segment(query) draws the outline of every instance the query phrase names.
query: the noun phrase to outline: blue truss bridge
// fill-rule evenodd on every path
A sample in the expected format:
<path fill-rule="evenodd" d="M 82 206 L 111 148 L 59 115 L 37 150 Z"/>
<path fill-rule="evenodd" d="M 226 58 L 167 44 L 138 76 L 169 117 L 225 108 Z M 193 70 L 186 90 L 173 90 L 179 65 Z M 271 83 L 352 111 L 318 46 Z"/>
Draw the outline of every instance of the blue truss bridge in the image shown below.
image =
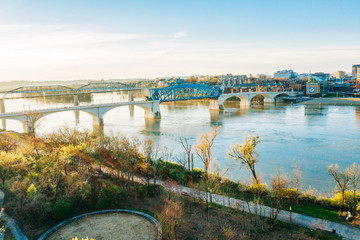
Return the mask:
<path fill-rule="evenodd" d="M 145 118 L 156 119 L 161 119 L 160 104 L 164 102 L 198 99 L 209 99 L 209 110 L 225 111 L 224 102 L 231 98 L 238 98 L 240 101 L 240 107 L 247 106 L 251 106 L 252 102 L 255 97 L 262 96 L 265 103 L 275 103 L 281 101 L 286 98 L 297 95 L 293 90 L 285 89 L 281 91 L 268 91 L 263 92 L 255 91 L 223 94 L 220 86 L 211 86 L 203 84 L 187 84 L 173 85 L 161 88 L 151 88 L 151 85 L 144 85 L 140 86 L 130 85 L 125 86 L 118 83 L 108 85 L 104 83 L 99 84 L 89 84 L 76 89 L 66 88 L 62 86 L 54 86 L 18 88 L 7 92 L 0 100 L 0 120 L 2 120 L 2 127 L 6 130 L 6 119 L 19 121 L 23 123 L 24 133 L 34 133 L 34 127 L 36 122 L 43 117 L 57 112 L 72 111 L 81 111 L 91 115 L 93 119 L 93 131 L 102 131 L 104 124 L 104 117 L 106 113 L 116 108 L 126 106 L 137 106 L 144 109 Z M 64 106 L 53 108 L 32 109 L 16 112 L 5 112 L 5 100 L 11 98 L 8 96 L 14 93 L 20 94 L 20 97 L 34 97 L 50 95 L 54 94 L 59 95 L 65 95 L 70 94 L 74 95 L 74 101 L 71 106 Z M 124 89 L 129 91 L 128 96 L 129 98 L 127 102 L 123 101 L 109 103 L 91 104 L 80 104 L 78 97 L 78 93 L 92 93 L 113 91 Z M 146 100 L 134 101 L 133 90 L 146 89 L 150 90 L 146 94 Z"/>
<path fill-rule="evenodd" d="M 198 99 L 211 98 L 218 98 L 222 93 L 220 86 L 211 86 L 203 84 L 182 84 L 180 85 L 175 85 L 167 87 L 162 88 L 152 89 L 152 100 L 157 100 L 161 102 L 177 101 L 182 100 Z"/>

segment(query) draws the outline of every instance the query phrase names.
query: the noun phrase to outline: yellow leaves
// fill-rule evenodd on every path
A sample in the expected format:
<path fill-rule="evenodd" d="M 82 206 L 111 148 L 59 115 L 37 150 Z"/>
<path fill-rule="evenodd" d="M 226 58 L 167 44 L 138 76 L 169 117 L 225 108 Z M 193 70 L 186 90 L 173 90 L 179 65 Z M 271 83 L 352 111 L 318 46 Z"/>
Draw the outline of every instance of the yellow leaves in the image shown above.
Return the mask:
<path fill-rule="evenodd" d="M 255 169 L 255 164 L 258 160 L 258 154 L 255 149 L 257 145 L 257 144 L 261 142 L 260 137 L 257 135 L 253 136 L 249 138 L 245 135 L 244 139 L 244 143 L 245 144 L 241 145 L 237 143 L 236 144 L 231 146 L 231 149 L 227 151 L 228 159 L 233 158 L 233 160 L 239 163 L 240 167 L 240 169 L 243 165 L 252 172 L 252 174 L 256 183 L 259 184 L 259 182 Z"/>
<path fill-rule="evenodd" d="M 218 134 L 221 127 L 216 127 L 210 134 L 208 133 L 204 133 L 199 136 L 198 141 L 198 145 L 195 145 L 193 149 L 197 154 L 200 158 L 204 165 L 205 174 L 207 174 L 210 164 L 212 153 L 211 154 L 211 149 L 215 139 Z"/>

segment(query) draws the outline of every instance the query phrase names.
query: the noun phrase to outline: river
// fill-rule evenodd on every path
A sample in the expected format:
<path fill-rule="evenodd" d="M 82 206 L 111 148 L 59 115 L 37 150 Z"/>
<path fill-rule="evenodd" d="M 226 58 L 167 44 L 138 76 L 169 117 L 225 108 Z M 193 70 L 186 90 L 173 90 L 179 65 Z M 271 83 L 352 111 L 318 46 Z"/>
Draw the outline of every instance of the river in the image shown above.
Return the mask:
<path fill-rule="evenodd" d="M 233 161 L 226 158 L 226 153 L 232 143 L 243 143 L 244 135 L 259 134 L 261 141 L 257 148 L 259 155 L 259 161 L 256 165 L 256 169 L 264 182 L 268 183 L 279 167 L 290 179 L 298 163 L 302 172 L 303 184 L 303 190 L 310 186 L 323 193 L 330 194 L 334 189 L 335 184 L 327 172 L 329 164 L 338 164 L 344 168 L 355 162 L 360 163 L 360 107 L 348 106 L 309 106 L 297 104 L 293 105 L 276 105 L 255 106 L 248 108 L 239 108 L 236 103 L 226 103 L 224 112 L 209 111 L 209 102 L 205 100 L 193 101 L 161 103 L 161 113 L 162 117 L 160 121 L 144 119 L 144 110 L 135 106 L 131 112 L 128 106 L 113 109 L 104 116 L 104 131 L 141 139 L 151 138 L 159 149 L 166 147 L 170 153 L 169 157 L 171 161 L 182 161 L 185 157 L 184 152 L 178 140 L 180 136 L 187 137 L 192 145 L 196 144 L 197 139 L 201 133 L 212 131 L 216 126 L 222 126 L 213 146 L 214 166 L 219 166 L 222 171 L 228 169 L 226 176 L 234 180 L 238 180 L 249 183 L 252 177 L 245 168 L 240 169 Z M 92 129 L 92 117 L 86 113 L 80 112 L 77 123 L 74 112 L 63 112 L 50 115 L 42 119 L 37 130 L 38 135 L 52 132 L 65 125 L 76 127 L 82 129 Z M 71 106 L 71 103 L 64 103 L 63 99 L 58 99 L 51 101 L 47 99 L 17 99 L 5 101 L 5 106 L 7 111 L 42 108 L 60 106 Z M 107 92 L 106 94 L 94 94 L 87 100 L 81 104 L 118 101 L 124 101 L 128 98 Z M 19 122 L 7 120 L 6 126 L 8 130 L 22 131 L 22 126 Z M 195 167 L 202 167 L 202 164 L 195 154 Z"/>

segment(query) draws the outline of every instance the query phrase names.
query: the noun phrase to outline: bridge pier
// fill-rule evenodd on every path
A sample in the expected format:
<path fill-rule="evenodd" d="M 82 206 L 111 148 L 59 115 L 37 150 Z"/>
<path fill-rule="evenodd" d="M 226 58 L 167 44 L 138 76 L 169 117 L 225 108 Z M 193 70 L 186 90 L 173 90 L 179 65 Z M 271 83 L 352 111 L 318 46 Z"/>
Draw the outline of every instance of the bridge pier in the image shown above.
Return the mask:
<path fill-rule="evenodd" d="M 218 99 L 210 99 L 209 109 L 212 110 L 223 110 L 224 108 L 222 103 L 220 104 Z"/>
<path fill-rule="evenodd" d="M 154 111 L 149 110 L 145 110 L 145 118 L 152 119 L 161 119 L 161 115 L 160 110 L 154 112 Z"/>
<path fill-rule="evenodd" d="M 128 100 L 129 102 L 134 101 L 134 92 L 133 91 L 129 91 L 128 94 Z"/>
<path fill-rule="evenodd" d="M 31 135 L 35 134 L 34 124 L 33 126 L 33 124 L 28 122 L 29 121 L 25 121 L 21 122 L 23 123 L 23 133 L 29 134 L 33 134 Z"/>
<path fill-rule="evenodd" d="M 136 104 L 141 107 L 145 110 L 145 118 L 154 119 L 161 119 L 160 104 L 160 102 L 146 102 L 142 104 Z"/>
<path fill-rule="evenodd" d="M 76 94 L 74 96 L 74 106 L 79 106 L 79 96 L 80 95 Z"/>
<path fill-rule="evenodd" d="M 275 103 L 276 101 L 276 100 L 270 97 L 264 97 L 264 104 L 267 103 Z"/>
<path fill-rule="evenodd" d="M 241 106 L 246 107 L 251 106 L 251 100 L 241 98 L 240 103 L 240 107 L 243 107 Z"/>
<path fill-rule="evenodd" d="M 1 113 L 5 113 L 5 106 L 4 99 L 1 98 L 0 101 L 0 111 Z M 2 119 L 2 129 L 6 130 L 6 119 Z"/>
<path fill-rule="evenodd" d="M 104 122 L 102 117 L 94 116 L 93 117 L 93 132 L 94 134 L 98 134 L 103 133 L 104 127 Z"/>
<path fill-rule="evenodd" d="M 4 99 L 1 98 L 0 101 L 0 111 L 1 113 L 5 113 L 5 106 Z"/>

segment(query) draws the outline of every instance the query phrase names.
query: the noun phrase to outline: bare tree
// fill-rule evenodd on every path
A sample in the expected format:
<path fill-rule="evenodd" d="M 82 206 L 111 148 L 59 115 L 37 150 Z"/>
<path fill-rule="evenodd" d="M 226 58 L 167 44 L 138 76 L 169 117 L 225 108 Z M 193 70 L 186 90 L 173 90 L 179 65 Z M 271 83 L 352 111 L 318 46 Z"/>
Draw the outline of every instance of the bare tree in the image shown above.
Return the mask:
<path fill-rule="evenodd" d="M 179 140 L 179 141 L 183 147 L 186 153 L 187 157 L 187 163 L 189 172 L 191 169 L 192 171 L 191 166 L 191 153 L 192 147 L 190 143 L 189 145 L 188 138 L 184 137 L 180 137 Z"/>
<path fill-rule="evenodd" d="M 249 138 L 245 136 L 243 145 L 241 145 L 237 143 L 235 145 L 231 146 L 231 150 L 227 152 L 228 158 L 233 158 L 235 162 L 239 162 L 240 168 L 244 165 L 249 170 L 250 170 L 253 176 L 255 183 L 259 186 L 260 182 L 256 173 L 255 169 L 255 165 L 258 161 L 258 154 L 255 149 L 257 145 L 257 144 L 261 142 L 259 137 L 260 136 L 256 135 Z"/>
<path fill-rule="evenodd" d="M 281 171 L 280 166 L 276 175 L 277 176 L 273 176 L 271 180 L 272 198 L 272 206 L 275 210 L 274 214 L 273 215 L 274 222 L 276 222 L 278 215 L 284 199 L 286 198 L 286 193 L 289 187 L 290 183 L 290 182 L 287 177 L 282 174 Z"/>
<path fill-rule="evenodd" d="M 353 197 L 352 204 L 352 214 L 354 217 L 354 215 L 356 211 L 358 200 L 356 195 L 360 185 L 360 167 L 354 162 L 347 170 L 348 176 L 349 174 L 351 188 L 352 188 Z"/>
<path fill-rule="evenodd" d="M 298 205 L 299 202 L 299 197 L 301 185 L 302 179 L 302 173 L 300 169 L 300 164 L 298 163 L 297 162 L 296 167 L 294 170 L 294 178 L 295 178 L 294 180 L 296 192 L 296 201 Z"/>
<path fill-rule="evenodd" d="M 345 193 L 348 188 L 349 188 L 350 178 L 350 177 L 347 171 L 342 172 L 339 168 L 338 164 L 333 165 L 335 166 L 331 165 L 328 168 L 329 175 L 330 174 L 336 182 L 337 183 L 337 187 L 342 196 L 342 205 L 345 205 Z"/>
<path fill-rule="evenodd" d="M 160 219 L 163 224 L 166 228 L 163 228 L 166 239 L 177 239 L 177 230 L 181 224 L 181 219 L 184 213 L 183 206 L 182 202 L 178 201 L 174 199 L 168 199 L 164 201 L 166 202 L 165 203 L 160 214 L 161 219 Z"/>

